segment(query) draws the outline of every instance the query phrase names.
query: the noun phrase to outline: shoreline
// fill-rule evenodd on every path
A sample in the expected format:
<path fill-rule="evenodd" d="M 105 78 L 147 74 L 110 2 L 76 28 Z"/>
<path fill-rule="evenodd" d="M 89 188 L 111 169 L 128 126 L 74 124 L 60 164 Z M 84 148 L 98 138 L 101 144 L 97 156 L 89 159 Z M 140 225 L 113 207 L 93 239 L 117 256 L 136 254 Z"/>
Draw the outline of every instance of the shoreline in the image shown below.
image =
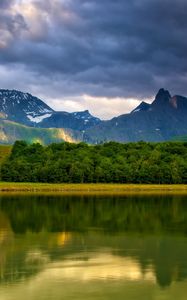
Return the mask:
<path fill-rule="evenodd" d="M 154 194 L 161 193 L 177 193 L 187 194 L 187 185 L 182 184 L 170 185 L 162 184 L 164 185 L 152 184 L 102 184 L 98 183 L 94 184 L 66 184 L 64 183 L 60 184 L 38 183 L 20 183 L 0 182 L 0 194 L 11 193 L 57 193 L 61 194 L 74 193 L 82 193 L 91 194 L 95 193 L 114 194 L 120 194 L 143 193 L 150 193 Z"/>

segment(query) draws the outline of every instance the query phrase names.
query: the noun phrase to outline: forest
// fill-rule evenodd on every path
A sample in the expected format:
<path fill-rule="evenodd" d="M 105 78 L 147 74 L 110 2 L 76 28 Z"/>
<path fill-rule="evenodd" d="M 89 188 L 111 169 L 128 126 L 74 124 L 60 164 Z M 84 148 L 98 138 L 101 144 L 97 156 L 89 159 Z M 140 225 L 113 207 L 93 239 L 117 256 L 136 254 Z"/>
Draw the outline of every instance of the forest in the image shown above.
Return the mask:
<path fill-rule="evenodd" d="M 24 141 L 16 141 L 9 156 L 3 163 L 1 167 L 1 180 L 8 182 L 34 182 L 57 183 L 134 183 L 139 184 L 143 183 L 148 184 L 187 184 L 187 142 L 174 142 L 150 143 L 141 141 L 134 143 L 124 143 L 110 142 L 99 145 L 89 145 L 85 143 L 81 143 L 75 144 L 66 142 L 44 146 L 38 143 L 32 144 L 28 144 Z"/>

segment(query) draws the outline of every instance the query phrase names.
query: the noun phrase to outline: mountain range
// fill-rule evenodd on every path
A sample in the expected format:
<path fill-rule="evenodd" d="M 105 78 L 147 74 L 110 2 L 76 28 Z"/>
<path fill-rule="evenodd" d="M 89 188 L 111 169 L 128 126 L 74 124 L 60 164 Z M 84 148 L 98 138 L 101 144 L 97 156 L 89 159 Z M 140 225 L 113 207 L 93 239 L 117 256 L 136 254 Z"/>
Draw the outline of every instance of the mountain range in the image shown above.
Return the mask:
<path fill-rule="evenodd" d="M 147 141 L 164 141 L 173 139 L 177 137 L 187 135 L 187 98 L 179 95 L 171 96 L 169 92 L 164 89 L 160 89 L 155 98 L 152 104 L 143 102 L 130 113 L 121 115 L 110 120 L 104 121 L 91 115 L 88 110 L 80 112 L 69 113 L 62 111 L 55 111 L 40 99 L 29 94 L 14 90 L 8 90 L 0 89 L 0 143 L 5 144 L 10 144 L 19 139 L 23 139 L 30 142 L 37 141 L 46 144 L 53 142 L 58 142 L 63 140 L 73 142 L 82 141 L 95 144 L 107 141 L 130 142 L 142 140 Z"/>

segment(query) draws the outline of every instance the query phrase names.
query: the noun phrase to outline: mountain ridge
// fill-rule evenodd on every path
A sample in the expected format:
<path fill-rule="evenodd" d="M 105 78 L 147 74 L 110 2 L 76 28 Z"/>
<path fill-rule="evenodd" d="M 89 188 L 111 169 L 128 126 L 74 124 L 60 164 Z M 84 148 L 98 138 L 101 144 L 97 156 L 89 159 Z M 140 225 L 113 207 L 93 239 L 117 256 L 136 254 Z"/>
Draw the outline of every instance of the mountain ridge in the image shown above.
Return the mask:
<path fill-rule="evenodd" d="M 101 119 L 92 116 L 88 110 L 80 112 L 75 112 L 71 113 L 63 111 L 56 111 L 49 107 L 45 102 L 38 98 L 28 93 L 24 93 L 19 91 L 14 90 L 10 90 L 0 89 L 0 110 L 1 114 L 4 114 L 4 118 L 6 118 L 9 120 L 17 122 L 27 126 L 43 128 L 70 128 L 74 130 L 84 130 L 90 127 L 99 123 Z"/>
<path fill-rule="evenodd" d="M 99 143 L 102 141 L 109 141 L 113 140 L 119 142 L 133 142 L 141 140 L 154 142 L 170 140 L 175 136 L 186 135 L 187 133 L 187 98 L 180 96 L 174 96 L 172 97 L 168 91 L 162 88 L 158 92 L 155 98 L 146 110 L 142 109 L 137 111 L 136 113 L 124 114 L 114 118 L 110 120 L 100 124 L 87 130 L 87 142 L 92 143 Z M 136 107 L 134 111 L 138 110 Z"/>
<path fill-rule="evenodd" d="M 2 124 L 2 120 L 7 120 L 21 124 L 32 128 L 45 129 L 62 129 L 71 130 L 72 139 L 75 134 L 75 140 L 96 144 L 106 141 L 131 142 L 142 140 L 147 141 L 162 141 L 169 140 L 177 136 L 187 136 L 187 98 L 179 95 L 172 96 L 167 90 L 161 88 L 156 95 L 155 98 L 151 104 L 142 101 L 135 109 L 128 113 L 115 117 L 110 120 L 103 121 L 91 115 L 89 111 L 75 112 L 71 113 L 63 111 L 55 111 L 52 109 L 40 99 L 29 94 L 14 90 L 0 90 L 0 105 L 1 135 L 3 131 L 6 136 L 6 125 Z"/>

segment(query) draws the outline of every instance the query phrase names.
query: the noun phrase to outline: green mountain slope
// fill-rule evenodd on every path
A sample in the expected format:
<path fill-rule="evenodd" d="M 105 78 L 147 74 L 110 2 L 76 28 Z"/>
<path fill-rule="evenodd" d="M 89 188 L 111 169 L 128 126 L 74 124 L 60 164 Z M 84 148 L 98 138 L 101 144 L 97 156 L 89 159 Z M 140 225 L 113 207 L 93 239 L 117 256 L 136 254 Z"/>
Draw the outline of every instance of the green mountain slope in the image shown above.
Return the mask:
<path fill-rule="evenodd" d="M 42 144 L 48 144 L 54 142 L 60 142 L 64 141 L 73 142 L 77 142 L 81 140 L 81 136 L 80 132 L 74 131 L 70 129 L 52 128 L 45 129 L 39 128 L 35 128 L 22 125 L 21 124 L 6 120 L 0 119 L 0 144 L 12 144 L 17 140 L 24 140 L 30 143 L 38 142 Z"/>

